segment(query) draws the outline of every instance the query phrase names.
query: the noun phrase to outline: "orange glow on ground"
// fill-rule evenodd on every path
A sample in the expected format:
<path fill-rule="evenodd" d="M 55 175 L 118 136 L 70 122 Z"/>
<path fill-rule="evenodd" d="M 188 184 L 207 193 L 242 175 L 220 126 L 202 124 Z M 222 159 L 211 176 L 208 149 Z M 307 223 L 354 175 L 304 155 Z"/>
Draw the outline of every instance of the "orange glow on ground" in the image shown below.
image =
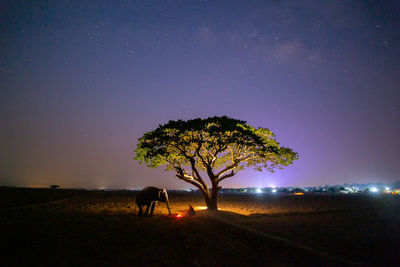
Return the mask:
<path fill-rule="evenodd" d="M 304 193 L 298 192 L 299 193 L 295 193 L 292 195 L 304 195 Z"/>

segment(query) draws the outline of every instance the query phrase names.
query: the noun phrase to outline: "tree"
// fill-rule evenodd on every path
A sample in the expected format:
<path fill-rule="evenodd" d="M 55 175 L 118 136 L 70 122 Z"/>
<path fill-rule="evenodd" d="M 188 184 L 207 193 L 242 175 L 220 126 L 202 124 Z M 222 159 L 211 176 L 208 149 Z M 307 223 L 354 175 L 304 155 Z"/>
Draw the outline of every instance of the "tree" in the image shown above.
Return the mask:
<path fill-rule="evenodd" d="M 203 193 L 208 209 L 217 209 L 217 199 L 218 191 L 222 188 L 219 185 L 222 181 L 235 175 L 240 171 L 250 167 L 260 171 L 264 169 L 273 172 L 275 168 L 281 168 L 289 165 L 298 158 L 298 154 L 289 148 L 283 147 L 273 138 L 274 134 L 266 128 L 254 128 L 243 121 L 223 116 L 204 119 L 199 118 L 185 121 L 181 120 L 175 121 L 170 121 L 154 130 L 146 133 L 140 138 L 135 152 L 136 156 L 134 159 L 153 168 L 165 165 L 167 170 L 176 170 L 176 177 L 197 187 Z M 208 176 L 211 187 L 204 181 L 204 176 Z"/>
<path fill-rule="evenodd" d="M 58 185 L 50 185 L 49 187 L 52 189 L 56 189 L 61 186 Z"/>

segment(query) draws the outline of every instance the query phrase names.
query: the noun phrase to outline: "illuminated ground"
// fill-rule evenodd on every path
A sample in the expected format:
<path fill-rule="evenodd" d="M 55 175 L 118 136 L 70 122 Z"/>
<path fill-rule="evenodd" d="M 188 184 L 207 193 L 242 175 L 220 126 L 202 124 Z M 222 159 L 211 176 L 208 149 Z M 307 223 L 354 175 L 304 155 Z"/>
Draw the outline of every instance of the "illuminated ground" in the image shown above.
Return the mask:
<path fill-rule="evenodd" d="M 180 213 L 185 217 L 167 216 L 167 210 L 163 204 L 157 207 L 154 218 L 143 218 L 135 215 L 134 194 L 127 192 L 79 192 L 58 190 L 52 191 L 1 189 L 0 194 L 1 199 L 0 224 L 3 233 L 0 245 L 4 253 L 3 262 L 13 265 L 29 264 L 54 265 L 136 265 L 145 266 L 157 264 L 187 266 L 220 265 L 325 265 L 344 265 L 355 263 L 376 265 L 396 263 L 400 250 L 400 198 L 392 196 L 380 197 L 350 196 L 325 196 L 321 197 L 307 196 L 227 195 L 222 195 L 220 201 L 221 213 L 211 213 L 200 209 L 204 204 L 201 196 L 193 194 L 171 194 L 171 207 L 174 214 Z M 198 209 L 195 217 L 184 216 L 189 204 Z"/>

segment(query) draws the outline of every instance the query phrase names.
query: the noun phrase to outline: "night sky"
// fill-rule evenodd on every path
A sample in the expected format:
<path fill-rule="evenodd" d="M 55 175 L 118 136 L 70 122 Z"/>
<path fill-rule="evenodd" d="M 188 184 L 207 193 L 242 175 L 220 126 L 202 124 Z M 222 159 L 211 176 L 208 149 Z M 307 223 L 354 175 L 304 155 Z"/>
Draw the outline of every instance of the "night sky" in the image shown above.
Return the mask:
<path fill-rule="evenodd" d="M 253 126 L 268 128 L 274 132 L 279 142 L 299 153 L 300 159 L 291 166 L 273 173 L 250 171 L 242 172 L 222 183 L 222 187 L 311 186 L 359 182 L 393 182 L 400 179 L 400 6 L 398 1 L 177 1 L 28 1 L 2 0 L 0 7 L 0 185 L 21 186 L 48 186 L 55 183 L 63 187 L 92 188 L 141 188 L 148 185 L 180 189 L 191 187 L 172 173 L 140 165 L 133 160 L 137 140 L 143 133 L 171 120 L 225 115 L 246 121 Z"/>

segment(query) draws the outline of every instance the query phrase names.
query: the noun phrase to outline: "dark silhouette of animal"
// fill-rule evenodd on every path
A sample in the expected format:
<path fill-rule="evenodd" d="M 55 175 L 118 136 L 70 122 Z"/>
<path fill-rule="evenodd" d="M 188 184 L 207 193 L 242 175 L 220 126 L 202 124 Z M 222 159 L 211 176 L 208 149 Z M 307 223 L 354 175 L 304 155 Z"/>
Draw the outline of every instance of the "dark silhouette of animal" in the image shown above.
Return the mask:
<path fill-rule="evenodd" d="M 195 210 L 194 209 L 190 204 L 189 207 L 187 214 L 189 216 L 195 216 Z"/>
<path fill-rule="evenodd" d="M 144 214 L 146 216 L 149 214 L 151 217 L 158 201 L 165 202 L 168 209 L 170 215 L 172 214 L 171 213 L 169 205 L 168 195 L 166 189 L 162 189 L 155 187 L 149 186 L 151 187 L 146 187 L 141 191 L 140 191 L 136 197 L 136 205 L 138 206 L 139 210 L 140 217 L 143 213 L 143 206 L 146 206 L 146 210 Z M 150 215 L 149 212 L 149 208 L 150 210 Z"/>

